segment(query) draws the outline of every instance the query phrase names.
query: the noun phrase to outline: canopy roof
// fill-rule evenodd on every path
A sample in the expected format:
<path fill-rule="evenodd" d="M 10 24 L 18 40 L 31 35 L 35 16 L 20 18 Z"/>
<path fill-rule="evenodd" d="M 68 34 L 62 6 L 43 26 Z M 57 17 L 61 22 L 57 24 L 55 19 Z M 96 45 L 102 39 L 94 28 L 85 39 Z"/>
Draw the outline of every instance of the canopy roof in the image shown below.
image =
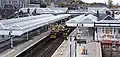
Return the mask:
<path fill-rule="evenodd" d="M 25 18 L 27 17 L 20 18 L 19 20 L 19 18 L 7 20 L 4 20 L 0 21 L 1 26 L 0 24 L 1 29 L 0 27 L 0 32 L 4 32 L 2 33 L 0 33 L 0 35 L 9 35 L 9 32 L 12 31 L 12 33 L 10 34 L 14 35 L 18 35 L 19 36 L 25 33 L 40 27 L 50 23 L 56 22 L 56 21 L 69 17 L 67 16 L 71 16 L 68 14 L 64 14 L 55 16 L 51 15 L 45 15 L 47 16 L 42 15 L 38 15 L 39 17 L 34 16 L 30 17 L 27 19 Z"/>
<path fill-rule="evenodd" d="M 80 19 L 80 23 L 92 23 L 97 22 L 97 17 L 91 14 L 90 14 L 86 16 L 81 20 Z"/>
<path fill-rule="evenodd" d="M 111 11 L 109 8 L 105 7 L 101 9 L 100 12 L 101 13 L 106 13 L 106 11 Z"/>
<path fill-rule="evenodd" d="M 34 20 L 39 18 L 50 17 L 48 16 L 53 16 L 55 15 L 47 14 L 42 14 L 44 15 L 31 16 L 27 17 L 17 18 L 5 20 L 1 20 L 0 23 L 0 29 L 6 29 L 10 27 L 11 25 L 21 22 L 29 21 L 30 20 Z"/>
<path fill-rule="evenodd" d="M 35 8 L 36 9 L 36 13 L 65 13 L 66 12 L 68 8 L 45 8 L 33 7 L 29 7 L 30 11 L 30 13 L 34 12 Z M 22 10 L 23 12 L 27 12 L 27 9 L 29 8 L 22 8 L 18 11 Z"/>
<path fill-rule="evenodd" d="M 85 17 L 85 15 L 79 15 L 81 16 L 74 17 L 74 18 L 67 21 L 66 24 L 68 26 L 77 26 L 78 22 L 79 23 L 81 19 Z"/>
<path fill-rule="evenodd" d="M 69 20 L 69 21 L 66 22 L 66 25 L 69 26 L 77 26 L 78 23 L 81 27 L 83 23 L 83 26 L 88 27 L 93 27 L 95 21 L 96 23 L 97 21 L 97 17 L 91 14 L 90 14 L 86 16 L 85 15 L 81 15 Z M 93 26 L 90 26 L 91 25 Z"/>

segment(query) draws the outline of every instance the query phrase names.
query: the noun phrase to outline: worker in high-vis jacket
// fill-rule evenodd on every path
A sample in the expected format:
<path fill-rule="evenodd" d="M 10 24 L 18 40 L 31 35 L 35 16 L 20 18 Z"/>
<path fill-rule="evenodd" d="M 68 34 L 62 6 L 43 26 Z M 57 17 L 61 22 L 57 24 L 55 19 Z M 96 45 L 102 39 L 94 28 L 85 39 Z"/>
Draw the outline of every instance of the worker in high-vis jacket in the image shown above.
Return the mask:
<path fill-rule="evenodd" d="M 82 49 L 82 53 L 80 54 L 85 55 L 85 45 Z"/>
<path fill-rule="evenodd" d="M 82 53 L 80 54 L 84 55 L 87 55 L 87 48 L 86 50 L 85 45 L 82 49 Z"/>

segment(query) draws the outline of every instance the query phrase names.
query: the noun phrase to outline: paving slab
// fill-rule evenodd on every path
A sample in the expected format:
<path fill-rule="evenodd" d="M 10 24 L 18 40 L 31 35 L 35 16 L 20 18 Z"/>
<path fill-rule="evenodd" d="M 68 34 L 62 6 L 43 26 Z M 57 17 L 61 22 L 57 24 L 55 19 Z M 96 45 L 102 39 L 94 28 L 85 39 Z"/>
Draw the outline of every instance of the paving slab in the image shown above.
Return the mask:
<path fill-rule="evenodd" d="M 77 44 L 77 47 L 76 52 L 77 56 L 76 57 L 102 57 L 101 47 L 99 46 L 101 46 L 100 43 L 92 42 L 91 42 L 87 44 L 80 44 L 82 45 Z M 53 57 L 69 57 L 70 56 L 69 53 L 70 55 L 69 50 L 69 41 L 64 41 L 59 47 L 56 51 L 52 56 Z M 82 53 L 82 49 L 85 45 L 85 49 L 86 48 L 88 52 L 87 53 L 89 54 L 85 55 L 80 54 Z M 75 57 L 75 55 L 74 51 L 75 53 L 75 48 L 72 47 L 72 57 Z M 74 45 L 73 44 L 73 46 L 74 46 Z"/>

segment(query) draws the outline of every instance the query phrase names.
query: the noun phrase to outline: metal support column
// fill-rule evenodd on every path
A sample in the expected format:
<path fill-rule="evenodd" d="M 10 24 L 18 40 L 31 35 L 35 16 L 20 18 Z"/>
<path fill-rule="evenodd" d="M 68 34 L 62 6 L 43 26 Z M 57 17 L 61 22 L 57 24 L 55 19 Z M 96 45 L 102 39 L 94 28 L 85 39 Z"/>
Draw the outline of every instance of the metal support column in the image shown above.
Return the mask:
<path fill-rule="evenodd" d="M 97 36 L 97 42 L 98 40 L 98 31 L 96 27 L 95 29 Z"/>
<path fill-rule="evenodd" d="M 9 32 L 10 44 L 12 50 L 13 48 L 13 39 L 12 34 L 11 36 L 12 31 Z"/>
<path fill-rule="evenodd" d="M 94 30 L 95 26 L 95 22 L 94 21 L 93 33 L 93 41 L 95 41 L 95 28 Z"/>
<path fill-rule="evenodd" d="M 70 36 L 70 57 L 72 57 L 72 36 Z"/>
<path fill-rule="evenodd" d="M 76 52 L 77 48 L 77 42 L 75 40 L 75 57 L 77 57 L 77 50 Z"/>
<path fill-rule="evenodd" d="M 29 36 L 27 31 L 27 42 L 29 40 L 28 36 Z"/>
<path fill-rule="evenodd" d="M 10 36 L 11 42 L 10 40 L 11 46 L 12 50 L 13 48 L 13 38 L 14 37 Z"/>

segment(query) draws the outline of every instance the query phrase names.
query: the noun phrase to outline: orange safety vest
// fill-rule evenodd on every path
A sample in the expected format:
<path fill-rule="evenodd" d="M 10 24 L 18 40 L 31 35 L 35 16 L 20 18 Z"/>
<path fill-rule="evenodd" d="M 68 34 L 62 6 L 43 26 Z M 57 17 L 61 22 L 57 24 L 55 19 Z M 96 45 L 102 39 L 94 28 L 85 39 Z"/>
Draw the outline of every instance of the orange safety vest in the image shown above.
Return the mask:
<path fill-rule="evenodd" d="M 82 48 L 82 55 L 85 55 L 85 48 Z"/>

